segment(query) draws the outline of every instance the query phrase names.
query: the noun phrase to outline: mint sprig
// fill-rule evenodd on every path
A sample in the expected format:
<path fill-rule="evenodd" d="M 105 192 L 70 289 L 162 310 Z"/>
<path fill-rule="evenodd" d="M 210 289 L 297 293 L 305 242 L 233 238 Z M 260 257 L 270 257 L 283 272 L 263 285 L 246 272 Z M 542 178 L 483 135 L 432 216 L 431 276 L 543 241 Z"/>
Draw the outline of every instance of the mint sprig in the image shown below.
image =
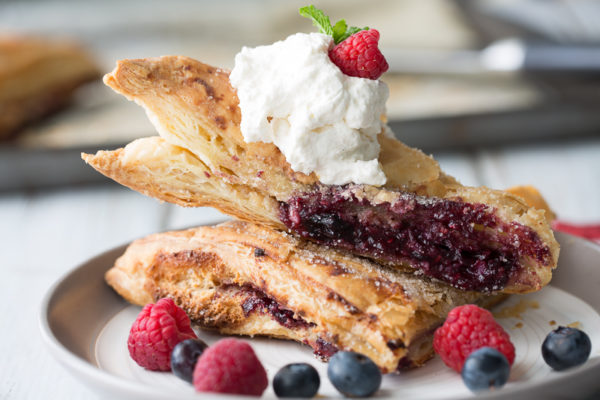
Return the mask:
<path fill-rule="evenodd" d="M 317 9 L 314 5 L 311 5 L 300 8 L 299 11 L 300 15 L 313 20 L 313 25 L 319 28 L 320 33 L 329 35 L 333 37 L 335 44 L 338 44 L 350 36 L 360 31 L 370 29 L 367 27 L 361 28 L 352 26 L 348 27 L 346 21 L 343 19 L 336 22 L 335 25 L 332 25 L 328 16 L 324 14 L 322 10 Z"/>
<path fill-rule="evenodd" d="M 329 19 L 322 11 L 314 7 L 314 5 L 309 5 L 311 6 L 306 6 L 299 9 L 300 15 L 307 18 L 311 18 L 313 21 L 313 25 L 319 28 L 320 33 L 329 35 L 333 35 L 333 28 Z"/>

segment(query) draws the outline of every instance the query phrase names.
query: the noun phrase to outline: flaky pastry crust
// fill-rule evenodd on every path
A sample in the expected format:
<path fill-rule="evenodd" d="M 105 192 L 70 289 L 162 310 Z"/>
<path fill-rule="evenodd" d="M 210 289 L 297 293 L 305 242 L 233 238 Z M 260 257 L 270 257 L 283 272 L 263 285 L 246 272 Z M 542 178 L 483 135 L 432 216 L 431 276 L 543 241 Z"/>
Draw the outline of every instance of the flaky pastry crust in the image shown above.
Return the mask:
<path fill-rule="evenodd" d="M 114 152 L 101 151 L 94 155 L 83 154 L 84 160 L 102 173 L 127 186 L 153 197 L 186 206 L 212 206 L 241 219 L 280 229 L 286 228 L 278 215 L 278 204 L 287 202 L 295 194 L 314 191 L 321 187 L 315 174 L 307 175 L 293 171 L 277 148 L 273 144 L 244 142 L 239 126 L 241 117 L 236 93 L 229 83 L 228 72 L 201 63 L 189 57 L 168 57 L 120 61 L 115 70 L 103 78 L 107 85 L 143 107 L 162 138 L 142 139 Z M 547 249 L 549 255 L 543 263 L 526 256 L 519 260 L 523 267 L 501 290 L 512 294 L 538 290 L 549 282 L 557 262 L 559 249 L 543 210 L 528 206 L 521 197 L 484 187 L 466 187 L 441 171 L 437 162 L 421 152 L 381 133 L 379 137 L 381 148 L 379 160 L 388 180 L 385 186 L 354 185 L 344 190 L 359 201 L 365 200 L 374 205 L 385 204 L 393 205 L 400 201 L 404 193 L 412 193 L 425 198 L 445 199 L 484 205 L 507 224 L 519 224 L 532 229 Z M 396 265 L 405 268 L 406 264 Z"/>
<path fill-rule="evenodd" d="M 224 334 L 268 336 L 293 340 L 310 345 L 324 360 L 338 350 L 353 350 L 369 356 L 384 372 L 393 372 L 399 367 L 419 366 L 432 356 L 432 335 L 435 328 L 442 323 L 449 310 L 458 305 L 475 302 L 490 305 L 500 301 L 501 297 L 461 291 L 421 278 L 306 242 L 288 234 L 241 221 L 232 221 L 213 227 L 201 227 L 183 231 L 155 234 L 133 242 L 106 275 L 107 282 L 121 295 L 134 304 L 143 305 L 163 297 L 171 297 L 202 327 L 214 329 Z"/>

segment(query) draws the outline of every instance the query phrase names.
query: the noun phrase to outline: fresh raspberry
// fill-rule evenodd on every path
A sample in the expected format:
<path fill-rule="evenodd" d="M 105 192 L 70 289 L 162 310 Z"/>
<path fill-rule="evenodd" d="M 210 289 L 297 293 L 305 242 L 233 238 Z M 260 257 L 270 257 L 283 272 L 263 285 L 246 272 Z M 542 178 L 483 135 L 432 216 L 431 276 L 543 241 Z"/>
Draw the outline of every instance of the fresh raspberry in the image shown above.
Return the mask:
<path fill-rule="evenodd" d="M 171 371 L 170 362 L 171 353 L 176 344 L 184 340 L 197 338 L 191 327 L 190 320 L 184 311 L 176 305 L 171 298 L 162 298 L 155 304 L 147 304 L 142 310 L 136 319 L 131 328 L 127 344 L 130 355 L 137 364 L 147 369 L 155 371 Z"/>
<path fill-rule="evenodd" d="M 455 370 L 460 372 L 465 361 L 472 352 L 482 347 L 491 347 L 496 349 L 506 357 L 510 365 L 514 363 L 515 349 L 508 334 L 504 330 L 495 320 L 490 312 L 475 305 L 470 304 L 454 308 L 449 314 L 444 324 L 435 331 L 433 344 L 435 350 L 440 356 L 446 365 Z"/>
<path fill-rule="evenodd" d="M 389 68 L 388 63 L 378 48 L 379 32 L 374 29 L 359 31 L 338 44 L 329 51 L 329 57 L 341 70 L 346 75 L 376 80 Z"/>
<path fill-rule="evenodd" d="M 243 341 L 229 338 L 220 340 L 203 352 L 196 364 L 193 376 L 193 384 L 197 391 L 261 396 L 268 385 L 268 380 L 266 372 L 250 345 Z"/>

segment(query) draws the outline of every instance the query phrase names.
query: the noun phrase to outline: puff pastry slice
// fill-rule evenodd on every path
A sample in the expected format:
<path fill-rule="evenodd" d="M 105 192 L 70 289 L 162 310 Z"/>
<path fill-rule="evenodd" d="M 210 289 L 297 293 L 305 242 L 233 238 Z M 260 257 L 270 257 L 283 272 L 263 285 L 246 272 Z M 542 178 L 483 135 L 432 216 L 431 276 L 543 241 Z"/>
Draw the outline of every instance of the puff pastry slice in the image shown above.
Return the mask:
<path fill-rule="evenodd" d="M 240 112 L 236 94 L 230 85 L 227 72 L 185 57 L 160 57 L 162 58 L 120 61 L 113 72 L 105 76 L 105 84 L 144 107 L 163 140 L 150 139 L 136 144 L 132 148 L 83 156 L 85 160 L 102 173 L 128 186 L 159 199 L 191 206 L 214 206 L 239 218 L 282 229 L 320 244 L 335 247 L 401 269 L 410 269 L 445 282 L 459 289 L 492 292 L 523 293 L 537 290 L 549 282 L 558 258 L 559 248 L 543 210 L 528 206 L 521 197 L 506 192 L 480 187 L 465 187 L 441 171 L 436 160 L 383 134 L 379 135 L 381 151 L 379 160 L 388 179 L 384 188 L 365 185 L 322 185 L 314 173 L 310 175 L 294 172 L 273 144 L 244 142 L 240 130 Z M 187 162 L 175 161 L 185 149 Z M 168 172 L 175 163 L 180 174 Z M 157 153 L 163 154 L 162 160 L 148 155 Z"/>
<path fill-rule="evenodd" d="M 107 282 L 128 301 L 140 305 L 168 296 L 174 299 L 196 323 L 205 328 L 214 329 L 224 334 L 267 336 L 293 340 L 309 345 L 324 361 L 338 350 L 353 350 L 369 356 L 386 373 L 401 368 L 421 365 L 433 355 L 432 334 L 452 307 L 462 304 L 475 302 L 490 305 L 501 300 L 501 296 L 487 296 L 480 293 L 459 291 L 445 285 L 377 265 L 365 259 L 350 256 L 297 239 L 288 234 L 241 221 L 232 221 L 213 227 L 201 227 L 184 231 L 155 234 L 133 242 L 106 275 Z"/>

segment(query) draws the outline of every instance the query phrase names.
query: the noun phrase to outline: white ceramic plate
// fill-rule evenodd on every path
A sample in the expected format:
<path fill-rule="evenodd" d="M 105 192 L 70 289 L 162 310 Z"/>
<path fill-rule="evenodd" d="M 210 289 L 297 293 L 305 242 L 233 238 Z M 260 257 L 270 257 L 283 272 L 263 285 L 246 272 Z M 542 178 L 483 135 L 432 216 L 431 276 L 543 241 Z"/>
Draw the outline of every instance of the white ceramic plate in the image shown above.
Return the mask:
<path fill-rule="evenodd" d="M 573 398 L 600 395 L 600 279 L 600 246 L 563 234 L 556 234 L 562 246 L 559 267 L 550 286 L 537 293 L 521 296 L 513 296 L 492 311 L 505 315 L 499 321 L 509 333 L 515 345 L 517 355 L 508 384 L 500 390 L 479 395 L 478 398 L 510 399 L 551 398 Z M 67 369 L 104 394 L 119 398 L 166 399 L 228 398 L 224 396 L 195 393 L 192 387 L 169 373 L 149 372 L 140 367 L 128 357 L 126 341 L 130 327 L 140 309 L 125 302 L 104 283 L 103 274 L 124 250 L 123 246 L 89 260 L 58 281 L 50 290 L 43 303 L 40 320 L 43 337 L 50 350 Z M 437 357 L 423 367 L 396 375 L 386 375 L 377 396 L 407 399 L 461 399 L 473 396 L 462 383 L 459 375 L 445 366 Z M 543 361 L 540 350 L 541 344 L 546 334 L 557 326 L 575 324 L 588 333 L 592 341 L 592 356 L 585 365 L 560 373 L 552 371 Z M 339 395 L 327 380 L 326 365 L 314 358 L 309 348 L 292 342 L 270 339 L 248 339 L 266 367 L 270 380 L 279 368 L 290 362 L 307 362 L 318 368 L 321 378 L 320 395 L 330 397 Z M 221 338 L 220 334 L 198 331 L 199 336 L 210 344 Z M 276 398 L 270 386 L 263 397 Z"/>

